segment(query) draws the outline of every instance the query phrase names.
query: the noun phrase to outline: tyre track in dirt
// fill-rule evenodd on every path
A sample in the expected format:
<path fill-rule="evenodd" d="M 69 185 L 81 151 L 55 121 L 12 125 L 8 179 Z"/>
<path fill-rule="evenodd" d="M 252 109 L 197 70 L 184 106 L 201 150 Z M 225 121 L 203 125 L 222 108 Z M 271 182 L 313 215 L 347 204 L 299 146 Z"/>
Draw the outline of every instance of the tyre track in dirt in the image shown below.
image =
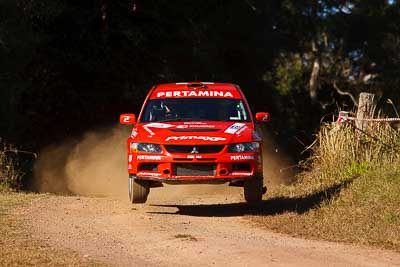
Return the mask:
<path fill-rule="evenodd" d="M 42 240 L 51 246 L 62 249 L 70 249 L 79 253 L 82 257 L 96 259 L 112 266 L 220 266 L 224 265 L 235 266 L 400 266 L 400 255 L 394 252 L 369 248 L 361 248 L 350 245 L 327 242 L 306 240 L 273 233 L 258 228 L 242 216 L 250 211 L 241 201 L 240 191 L 234 188 L 227 194 L 208 194 L 204 193 L 183 195 L 178 191 L 167 187 L 151 194 L 147 204 L 141 205 L 133 205 L 124 200 L 107 197 L 50 196 L 33 201 L 31 205 L 22 209 L 20 213 L 25 221 L 24 226 L 35 239 Z"/>

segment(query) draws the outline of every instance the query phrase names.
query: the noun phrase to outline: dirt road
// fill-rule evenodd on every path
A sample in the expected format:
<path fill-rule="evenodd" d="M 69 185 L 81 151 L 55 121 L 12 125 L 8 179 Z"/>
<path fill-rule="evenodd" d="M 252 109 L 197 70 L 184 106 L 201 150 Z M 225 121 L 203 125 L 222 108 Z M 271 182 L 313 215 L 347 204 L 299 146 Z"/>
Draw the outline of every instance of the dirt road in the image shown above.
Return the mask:
<path fill-rule="evenodd" d="M 183 192 L 175 186 L 153 190 L 146 205 L 131 205 L 125 200 L 108 197 L 48 196 L 33 201 L 31 205 L 20 211 L 25 220 L 25 226 L 35 239 L 42 240 L 53 247 L 77 251 L 81 257 L 95 259 L 113 266 L 325 266 L 400 266 L 400 255 L 392 252 L 327 242 L 303 240 L 269 232 L 258 228 L 242 215 L 250 211 L 241 203 L 240 188 L 223 189 L 225 192 L 209 193 L 208 189 L 197 187 L 191 192 Z"/>

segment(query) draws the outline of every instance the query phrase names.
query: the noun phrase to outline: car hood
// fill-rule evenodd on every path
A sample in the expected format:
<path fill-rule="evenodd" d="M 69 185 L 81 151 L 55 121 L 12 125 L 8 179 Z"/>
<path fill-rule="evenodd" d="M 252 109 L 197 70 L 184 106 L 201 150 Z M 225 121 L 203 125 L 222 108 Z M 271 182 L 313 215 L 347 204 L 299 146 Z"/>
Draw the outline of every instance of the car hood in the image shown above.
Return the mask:
<path fill-rule="evenodd" d="M 223 144 L 239 142 L 260 141 L 261 139 L 255 131 L 252 123 L 246 122 L 167 122 L 163 123 L 138 123 L 132 132 L 131 138 L 135 141 L 140 142 L 167 144 Z"/>

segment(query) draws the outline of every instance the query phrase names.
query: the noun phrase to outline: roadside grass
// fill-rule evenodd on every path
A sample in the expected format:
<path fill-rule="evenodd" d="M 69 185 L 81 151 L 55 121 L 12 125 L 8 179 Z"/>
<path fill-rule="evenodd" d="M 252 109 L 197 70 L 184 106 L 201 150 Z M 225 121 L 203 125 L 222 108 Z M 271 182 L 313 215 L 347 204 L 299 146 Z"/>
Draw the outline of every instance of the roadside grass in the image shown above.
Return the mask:
<path fill-rule="evenodd" d="M 399 132 L 386 124 L 380 125 L 371 125 L 367 132 L 370 136 L 363 135 L 348 125 L 340 129 L 327 125 L 323 126 L 318 136 L 318 145 L 314 151 L 314 155 L 309 163 L 310 170 L 301 174 L 296 184 L 274 188 L 269 192 L 269 198 L 265 201 L 260 214 L 250 215 L 251 219 L 263 227 L 296 236 L 376 246 L 400 251 L 400 157 L 399 159 L 400 137 Z"/>
<path fill-rule="evenodd" d="M 31 194 L 7 192 L 0 192 L 0 266 L 98 266 L 102 265 L 91 259 L 85 258 L 72 251 L 56 249 L 42 241 L 34 239 L 29 231 L 23 227 L 23 222 L 18 213 L 18 209 L 22 208 L 36 199 L 46 197 L 46 195 L 40 194 Z"/>
<path fill-rule="evenodd" d="M 22 184 L 22 180 L 24 173 L 20 167 L 19 168 L 19 163 L 18 158 L 14 157 L 8 157 L 6 152 L 12 152 L 17 151 L 13 147 L 2 143 L 0 143 L 0 191 L 20 190 Z"/>

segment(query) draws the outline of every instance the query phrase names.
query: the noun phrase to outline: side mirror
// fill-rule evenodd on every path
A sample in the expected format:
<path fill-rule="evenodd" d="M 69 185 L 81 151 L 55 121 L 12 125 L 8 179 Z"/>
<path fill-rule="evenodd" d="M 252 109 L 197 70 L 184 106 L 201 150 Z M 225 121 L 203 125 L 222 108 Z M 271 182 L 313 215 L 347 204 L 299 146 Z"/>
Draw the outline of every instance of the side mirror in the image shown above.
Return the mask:
<path fill-rule="evenodd" d="M 271 121 L 270 114 L 267 112 L 257 112 L 255 117 L 256 121 L 262 123 L 266 123 Z"/>
<path fill-rule="evenodd" d="M 120 124 L 135 124 L 136 122 L 136 118 L 135 114 L 121 114 L 120 117 Z"/>

